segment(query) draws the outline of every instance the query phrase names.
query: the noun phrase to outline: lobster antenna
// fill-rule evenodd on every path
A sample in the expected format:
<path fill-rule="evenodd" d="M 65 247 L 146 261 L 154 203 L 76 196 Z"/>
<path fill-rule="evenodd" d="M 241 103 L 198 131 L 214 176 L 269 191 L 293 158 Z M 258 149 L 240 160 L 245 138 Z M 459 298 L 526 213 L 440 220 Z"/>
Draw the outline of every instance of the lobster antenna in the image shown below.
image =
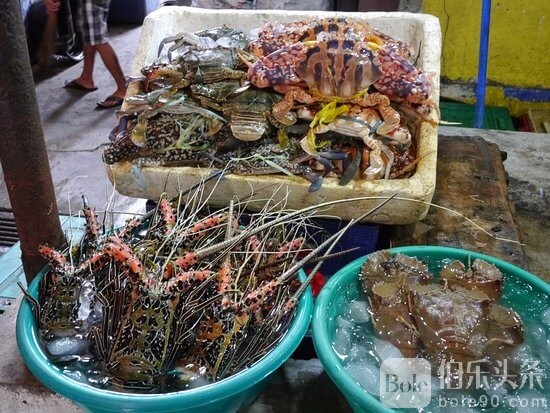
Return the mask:
<path fill-rule="evenodd" d="M 195 190 L 203 185 L 207 182 L 218 177 L 220 180 L 227 171 L 225 170 L 219 170 L 214 172 L 207 177 L 202 179 L 198 182 L 192 185 L 185 190 L 180 193 L 181 196 L 184 196 Z M 152 210 L 143 215 L 141 219 L 145 220 L 151 217 L 155 213 L 155 209 Z"/>
<path fill-rule="evenodd" d="M 285 281 L 290 276 L 300 269 L 304 264 L 308 262 L 310 257 L 314 256 L 326 246 L 329 245 L 325 254 L 329 254 L 344 234 L 354 225 L 370 215 L 390 201 L 391 197 L 371 209 L 357 219 L 353 219 L 345 226 L 316 248 L 299 262 L 297 263 L 286 272 L 279 277 L 281 281 Z M 324 259 L 321 259 L 314 267 L 305 281 L 301 285 L 290 300 L 296 300 L 302 293 L 309 284 L 320 267 L 324 263 Z"/>
<path fill-rule="evenodd" d="M 361 219 L 373 213 L 394 198 L 398 194 L 395 193 L 388 197 L 360 197 L 336 200 L 311 206 L 298 210 L 289 213 L 257 227 L 251 231 L 244 232 L 230 239 L 197 251 L 194 255 L 196 259 L 200 259 L 224 249 L 239 242 L 252 235 L 254 235 L 272 226 L 280 224 L 290 219 L 300 215 L 323 207 L 335 205 L 347 202 L 382 198 L 385 200 L 379 204 L 362 216 Z"/>

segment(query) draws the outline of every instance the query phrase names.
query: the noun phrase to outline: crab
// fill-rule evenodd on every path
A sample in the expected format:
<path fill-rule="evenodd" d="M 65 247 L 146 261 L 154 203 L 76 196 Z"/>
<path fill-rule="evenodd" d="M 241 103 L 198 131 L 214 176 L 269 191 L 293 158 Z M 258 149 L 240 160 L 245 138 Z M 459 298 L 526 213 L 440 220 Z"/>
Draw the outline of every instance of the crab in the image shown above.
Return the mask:
<path fill-rule="evenodd" d="M 409 147 L 411 143 L 411 133 L 407 127 L 400 125 L 389 132 L 383 133 L 379 133 L 379 127 L 383 121 L 379 113 L 375 109 L 362 107 L 358 105 L 344 105 L 341 111 L 337 109 L 338 114 L 334 119 L 327 123 L 322 122 L 313 127 L 313 133 L 318 134 L 329 132 L 335 132 L 345 136 L 360 138 L 364 140 L 373 137 L 380 139 L 381 138 L 388 140 L 390 145 L 398 145 L 405 149 Z M 316 117 L 319 111 L 310 106 L 297 109 L 297 116 L 302 119 L 313 121 Z"/>
<path fill-rule="evenodd" d="M 254 85 L 261 88 L 270 87 L 285 95 L 284 100 L 273 107 L 273 115 L 280 122 L 288 125 L 294 123 L 296 118 L 291 111 L 296 101 L 309 104 L 321 101 L 329 101 L 350 102 L 365 107 L 376 106 L 385 121 L 379 127 L 378 133 L 387 134 L 400 124 L 400 114 L 392 108 L 390 100 L 411 102 L 417 104 L 433 104 L 429 99 L 432 86 L 429 77 L 403 57 L 399 46 L 381 38 L 371 39 L 363 34 L 351 23 L 346 26 L 340 19 L 337 24 L 318 25 L 312 30 L 302 30 L 303 35 L 277 38 L 284 44 L 268 55 L 259 57 L 254 63 L 248 62 L 247 79 Z M 369 94 L 371 85 L 375 91 Z"/>
<path fill-rule="evenodd" d="M 349 106 L 344 105 L 332 110 L 336 114 L 327 122 L 316 123 L 315 119 L 319 119 L 318 113 L 329 108 L 330 104 L 318 111 L 310 107 L 301 108 L 296 111 L 299 118 L 313 121 L 311 131 L 301 142 L 302 148 L 311 155 L 317 155 L 316 145 L 314 139 L 316 135 L 332 132 L 348 137 L 358 138 L 365 144 L 364 159 L 368 161 L 361 171 L 367 180 L 383 178 L 388 180 L 394 163 L 394 154 L 391 147 L 397 147 L 402 151 L 408 149 L 411 144 L 411 134 L 408 127 L 400 125 L 389 132 L 379 134 L 379 125 L 383 122 L 378 112 L 371 108 L 365 108 L 358 105 Z"/>
<path fill-rule="evenodd" d="M 228 79 L 244 79 L 245 75 L 244 68 L 235 50 L 245 50 L 248 44 L 248 39 L 241 30 L 225 27 L 209 29 L 193 33 L 189 32 L 182 32 L 166 38 L 161 41 L 156 61 L 142 69 L 144 88 L 146 92 L 161 88 L 184 89 L 195 83 L 210 83 Z M 165 46 L 168 46 L 167 51 L 163 52 Z"/>
<path fill-rule="evenodd" d="M 250 89 L 246 86 L 241 86 L 239 81 L 224 81 L 210 84 L 197 84 L 191 85 L 192 96 L 200 102 L 201 106 L 213 109 L 221 112 L 228 122 L 234 137 L 241 141 L 256 141 L 269 133 L 271 125 L 278 127 L 280 125 L 271 114 L 271 107 L 282 99 L 279 94 L 259 89 Z"/>
<path fill-rule="evenodd" d="M 222 123 L 217 119 L 201 116 L 196 113 L 190 113 L 176 114 L 159 112 L 150 117 L 144 116 L 134 119 L 122 117 L 112 143 L 104 151 L 103 158 L 105 163 L 110 164 L 121 161 L 129 161 L 139 159 L 148 159 L 144 163 L 163 164 L 177 162 L 197 162 L 207 156 L 211 146 L 211 137 L 220 130 Z"/>
<path fill-rule="evenodd" d="M 347 18 L 330 18 L 305 20 L 286 23 L 265 23 L 258 33 L 258 38 L 250 42 L 247 51 L 259 57 L 264 57 L 282 47 L 305 41 L 317 40 L 321 32 L 321 36 L 340 37 L 367 42 L 371 42 L 393 48 L 406 59 L 410 58 L 414 53 L 413 46 L 404 41 L 393 38 L 371 27 L 369 23 L 363 20 Z"/>
<path fill-rule="evenodd" d="M 365 92 L 381 75 L 379 62 L 370 46 L 363 42 L 351 42 L 342 37 L 338 39 L 305 42 L 283 47 L 250 65 L 247 74 L 248 80 L 257 87 L 262 88 L 270 87 L 285 95 L 283 100 L 274 106 L 272 111 L 275 118 L 283 124 L 290 125 L 296 121 L 295 115 L 290 112 L 296 100 L 303 103 L 312 104 L 321 101 L 356 101 L 364 106 L 375 105 L 382 105 L 386 121 L 393 125 L 399 122 L 399 115 L 391 109 L 389 99 L 378 93 L 366 96 Z"/>

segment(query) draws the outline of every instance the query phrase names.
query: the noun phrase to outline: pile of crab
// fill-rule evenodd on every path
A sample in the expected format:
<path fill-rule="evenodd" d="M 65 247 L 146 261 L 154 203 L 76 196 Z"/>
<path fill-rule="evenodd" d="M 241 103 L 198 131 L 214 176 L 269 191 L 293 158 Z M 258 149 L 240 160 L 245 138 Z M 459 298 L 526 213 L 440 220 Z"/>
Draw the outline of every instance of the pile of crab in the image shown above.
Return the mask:
<path fill-rule="evenodd" d="M 282 173 L 303 176 L 311 182 L 310 191 L 318 190 L 325 176 L 336 177 L 342 186 L 356 179 L 376 180 L 407 177 L 413 174 L 418 160 L 416 150 L 419 124 L 424 121 L 433 122 L 435 105 L 430 99 L 432 79 L 410 61 L 414 51 L 411 45 L 375 30 L 365 21 L 346 18 L 325 18 L 281 24 L 264 24 L 253 39 L 240 30 L 228 27 L 208 29 L 193 33 L 180 33 L 161 42 L 156 62 L 142 69 L 138 93 L 126 99 L 125 111 L 120 112 L 119 123 L 110 136 L 112 142 L 104 152 L 105 164 L 131 160 L 139 165 L 200 166 L 230 169 L 233 173 L 248 174 Z"/>
<path fill-rule="evenodd" d="M 86 219 L 86 232 L 81 242 L 62 251 L 45 245 L 40 248 L 41 254 L 50 261 L 50 270 L 43 275 L 38 300 L 25 293 L 34 305 L 40 337 L 46 354 L 65 374 L 82 382 L 118 391 L 164 392 L 181 390 L 221 380 L 251 366 L 277 345 L 290 326 L 302 294 L 313 277 L 298 279 L 298 271 L 309 262 L 313 275 L 327 257 L 340 254 L 331 252 L 339 238 L 355 221 L 318 242 L 313 242 L 316 229 L 309 220 L 315 211 L 328 203 L 288 212 L 282 203 L 269 201 L 260 213 L 245 214 L 246 203 L 230 201 L 226 208 L 211 210 L 207 203 L 209 195 L 202 184 L 195 189 L 184 192 L 174 199 L 161 198 L 156 208 L 142 217 L 129 219 L 117 230 L 100 224 L 95 210 L 84 200 L 83 214 Z"/>

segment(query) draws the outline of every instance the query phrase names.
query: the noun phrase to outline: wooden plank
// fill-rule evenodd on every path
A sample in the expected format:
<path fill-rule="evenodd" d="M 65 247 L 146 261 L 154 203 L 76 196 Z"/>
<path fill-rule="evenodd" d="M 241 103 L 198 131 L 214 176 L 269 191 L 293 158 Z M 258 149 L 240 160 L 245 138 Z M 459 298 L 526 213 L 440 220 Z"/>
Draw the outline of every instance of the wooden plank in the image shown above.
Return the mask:
<path fill-rule="evenodd" d="M 498 146 L 475 136 L 439 136 L 436 189 L 431 203 L 456 212 L 432 206 L 424 220 L 414 224 L 391 227 L 390 241 L 392 246 L 425 244 L 456 247 L 485 253 L 507 261 L 523 268 L 527 268 L 527 259 L 519 238 L 519 233 L 514 220 L 514 214 L 509 202 L 506 174 Z M 487 232 L 483 231 L 465 218 L 470 219 Z"/>

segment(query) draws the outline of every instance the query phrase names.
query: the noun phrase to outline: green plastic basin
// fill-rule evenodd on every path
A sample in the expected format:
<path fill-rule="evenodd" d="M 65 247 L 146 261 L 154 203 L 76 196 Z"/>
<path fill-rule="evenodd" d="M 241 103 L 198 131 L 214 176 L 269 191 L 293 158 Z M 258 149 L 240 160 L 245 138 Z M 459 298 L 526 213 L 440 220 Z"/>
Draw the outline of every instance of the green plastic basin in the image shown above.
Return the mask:
<path fill-rule="evenodd" d="M 360 297 L 361 292 L 358 277 L 359 271 L 368 255 L 348 264 L 333 275 L 321 291 L 316 300 L 312 323 L 312 329 L 314 346 L 320 360 L 328 375 L 344 395 L 355 413 L 394 412 L 365 390 L 347 373 L 332 347 L 332 341 L 337 328 L 336 320 L 347 303 Z M 475 252 L 460 249 L 432 246 L 411 246 L 391 249 L 392 253 L 400 253 L 419 258 L 427 264 L 432 272 L 438 273 L 444 259 L 457 259 L 465 263 L 480 258 L 493 264 L 500 269 L 504 276 L 504 290 L 501 303 L 514 309 L 524 318 L 536 319 L 550 304 L 550 285 L 527 271 L 499 259 Z"/>
<path fill-rule="evenodd" d="M 189 413 L 193 412 L 210 413 L 233 412 L 251 403 L 258 397 L 269 382 L 270 377 L 291 355 L 298 346 L 305 334 L 309 324 L 313 308 L 313 299 L 309 287 L 301 299 L 294 319 L 289 329 L 278 345 L 262 359 L 246 370 L 213 384 L 189 390 L 162 394 L 131 394 L 99 389 L 76 381 L 64 375 L 56 366 L 49 362 L 40 343 L 36 324 L 30 304 L 24 299 L 17 315 L 16 334 L 19 350 L 27 366 L 40 381 L 55 392 L 69 399 L 87 411 L 98 412 L 154 412 L 158 413 L 171 412 Z M 33 281 L 29 288 L 29 293 L 37 299 L 39 282 L 45 272 L 41 272 Z M 300 275 L 302 279 L 306 276 L 302 271 Z"/>

